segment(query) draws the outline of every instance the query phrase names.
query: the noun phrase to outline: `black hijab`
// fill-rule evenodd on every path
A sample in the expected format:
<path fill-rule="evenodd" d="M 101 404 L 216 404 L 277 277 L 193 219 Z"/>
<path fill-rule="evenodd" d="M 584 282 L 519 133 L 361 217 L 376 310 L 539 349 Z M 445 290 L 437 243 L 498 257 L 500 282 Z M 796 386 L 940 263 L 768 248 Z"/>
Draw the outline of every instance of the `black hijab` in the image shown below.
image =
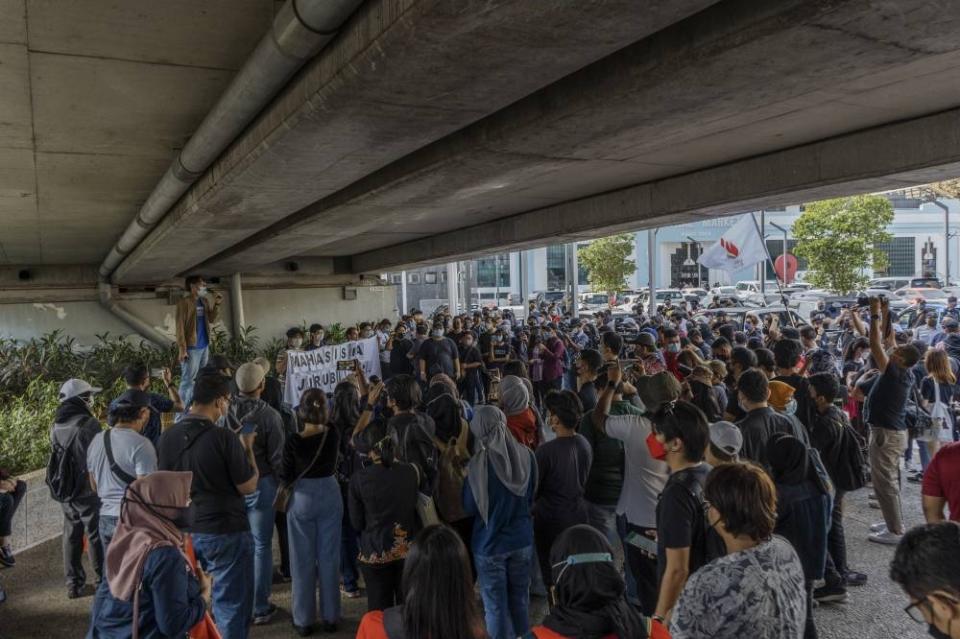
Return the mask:
<path fill-rule="evenodd" d="M 611 633 L 622 639 L 646 639 L 648 634 L 646 625 L 641 615 L 626 602 L 625 583 L 612 560 L 568 565 L 567 561 L 570 556 L 592 553 L 609 553 L 612 557 L 612 549 L 604 536 L 592 527 L 585 525 L 578 525 L 567 529 L 558 537 L 551 550 L 550 557 L 555 588 L 555 602 L 542 625 L 558 634 L 575 639 L 599 639 Z"/>
<path fill-rule="evenodd" d="M 810 477 L 810 465 L 809 454 L 806 444 L 791 436 L 783 433 L 779 433 L 772 436 L 767 445 L 767 454 L 773 479 L 776 484 L 794 485 L 802 483 Z"/>
<path fill-rule="evenodd" d="M 447 392 L 437 392 L 435 397 L 426 403 L 426 413 L 434 420 L 437 439 L 446 444 L 452 439 L 459 437 L 461 433 L 463 420 L 463 411 L 460 402 Z M 430 390 L 443 386 L 439 385 L 432 386 Z"/>

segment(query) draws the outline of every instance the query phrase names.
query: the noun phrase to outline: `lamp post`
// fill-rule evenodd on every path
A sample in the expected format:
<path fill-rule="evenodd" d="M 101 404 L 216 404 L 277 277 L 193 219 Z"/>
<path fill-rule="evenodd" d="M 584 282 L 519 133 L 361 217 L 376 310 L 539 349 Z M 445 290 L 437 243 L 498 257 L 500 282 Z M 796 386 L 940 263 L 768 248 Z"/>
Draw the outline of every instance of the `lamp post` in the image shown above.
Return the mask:
<path fill-rule="evenodd" d="M 771 226 L 779 230 L 783 233 L 783 244 L 781 254 L 783 274 L 783 284 L 787 286 L 787 268 L 786 266 L 787 262 L 786 258 L 787 254 L 788 230 L 785 228 L 773 222 L 769 222 Z"/>

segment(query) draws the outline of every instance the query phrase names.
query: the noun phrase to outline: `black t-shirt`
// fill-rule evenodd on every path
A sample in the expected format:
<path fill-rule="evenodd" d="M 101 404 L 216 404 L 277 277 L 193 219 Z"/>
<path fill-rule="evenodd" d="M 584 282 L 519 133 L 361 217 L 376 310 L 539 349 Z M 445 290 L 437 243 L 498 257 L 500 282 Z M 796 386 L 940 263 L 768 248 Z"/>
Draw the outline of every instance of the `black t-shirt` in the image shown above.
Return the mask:
<path fill-rule="evenodd" d="M 905 430 L 907 426 L 905 417 L 907 400 L 915 379 L 910 370 L 904 370 L 891 361 L 874 383 L 866 402 L 866 411 L 868 423 L 873 426 L 896 430 Z"/>
<path fill-rule="evenodd" d="M 559 437 L 538 447 L 535 453 L 537 463 L 538 479 L 535 504 L 532 511 L 537 521 L 557 524 L 557 530 L 581 523 L 587 523 L 587 506 L 584 497 L 585 488 L 592 460 L 592 452 L 589 442 L 581 435 L 577 434 L 572 437 Z"/>
<path fill-rule="evenodd" d="M 708 558 L 706 520 L 702 499 L 698 499 L 688 487 L 687 483 L 698 483 L 701 490 L 712 467 L 708 464 L 702 462 L 700 465 L 671 474 L 660 496 L 656 509 L 658 556 L 658 583 L 662 577 L 666 567 L 666 549 L 690 548 L 689 570 L 691 574 L 704 565 Z"/>
<path fill-rule="evenodd" d="M 191 499 L 195 509 L 195 524 L 186 532 L 214 534 L 224 534 L 248 531 L 249 527 L 244 497 L 235 487 L 250 480 L 254 473 L 239 438 L 229 428 L 221 428 L 202 417 L 188 416 L 161 435 L 157 448 L 159 471 L 192 471 Z"/>
<path fill-rule="evenodd" d="M 318 478 L 329 477 L 335 473 L 339 449 L 340 434 L 335 427 L 330 427 L 327 431 L 326 440 L 322 433 L 305 437 L 298 433 L 287 438 L 284 444 L 282 466 L 280 475 L 282 480 L 287 483 L 295 481 L 305 469 L 309 468 L 303 476 L 307 478 Z M 313 461 L 317 454 L 322 441 L 323 447 L 315 464 Z"/>
<path fill-rule="evenodd" d="M 390 353 L 390 371 L 393 375 L 410 374 L 413 372 L 412 364 L 407 356 L 413 346 L 412 340 L 405 338 L 403 339 L 394 339 Z"/>
<path fill-rule="evenodd" d="M 582 384 L 577 393 L 582 403 L 584 412 L 590 411 L 594 409 L 598 400 L 598 394 L 593 380 Z"/>
<path fill-rule="evenodd" d="M 459 352 L 455 344 L 451 339 L 444 337 L 437 339 L 428 339 L 420 346 L 418 357 L 425 362 L 428 379 L 437 374 L 443 373 L 452 378 L 455 376 L 454 360 L 459 359 Z"/>

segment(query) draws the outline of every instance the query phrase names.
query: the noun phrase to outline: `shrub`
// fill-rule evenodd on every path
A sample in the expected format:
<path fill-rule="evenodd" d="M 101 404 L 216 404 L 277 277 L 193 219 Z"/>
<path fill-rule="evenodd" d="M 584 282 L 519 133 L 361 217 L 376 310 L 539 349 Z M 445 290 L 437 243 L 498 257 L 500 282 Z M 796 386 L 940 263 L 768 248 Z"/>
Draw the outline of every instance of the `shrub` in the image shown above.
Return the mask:
<path fill-rule="evenodd" d="M 42 379 L 36 379 L 28 385 L 24 393 L 9 399 L 0 408 L 0 440 L 3 444 L 0 448 L 0 467 L 14 474 L 18 474 L 43 467 L 46 463 L 50 451 L 49 434 L 58 404 L 59 383 Z"/>

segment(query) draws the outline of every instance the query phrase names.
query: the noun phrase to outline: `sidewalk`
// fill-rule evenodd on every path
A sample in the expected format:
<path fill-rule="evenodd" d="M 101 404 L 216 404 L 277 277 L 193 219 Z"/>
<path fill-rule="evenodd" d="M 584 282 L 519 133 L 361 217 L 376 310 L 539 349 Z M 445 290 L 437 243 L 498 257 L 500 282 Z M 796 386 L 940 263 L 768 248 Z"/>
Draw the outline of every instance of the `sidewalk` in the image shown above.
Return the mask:
<path fill-rule="evenodd" d="M 887 572 L 894 548 L 866 542 L 869 524 L 881 519 L 879 511 L 867 508 L 867 490 L 860 490 L 849 499 L 847 517 L 847 537 L 851 567 L 870 575 L 866 587 L 850 589 L 850 603 L 820 606 L 815 612 L 821 639 L 841 639 L 882 637 L 897 637 L 901 639 L 924 639 L 927 627 L 912 622 L 903 611 L 906 601 L 899 588 L 890 582 Z M 60 542 L 57 538 L 18 555 L 16 569 L 0 571 L 0 578 L 8 591 L 8 601 L 0 607 L 0 639 L 21 639 L 42 637 L 46 639 L 73 639 L 85 636 L 89 623 L 89 611 L 93 596 L 68 601 L 63 584 Z M 296 636 L 290 624 L 290 584 L 275 586 L 273 601 L 282 609 L 270 625 L 252 628 L 251 637 L 257 639 L 287 638 Z M 366 599 L 342 600 L 344 621 L 338 634 L 316 636 L 347 639 L 355 636 L 356 627 L 366 608 Z M 904 502 L 905 515 L 910 524 L 920 523 L 922 518 L 918 485 L 905 483 Z M 539 621 L 545 610 L 544 599 L 533 599 L 532 618 Z"/>

